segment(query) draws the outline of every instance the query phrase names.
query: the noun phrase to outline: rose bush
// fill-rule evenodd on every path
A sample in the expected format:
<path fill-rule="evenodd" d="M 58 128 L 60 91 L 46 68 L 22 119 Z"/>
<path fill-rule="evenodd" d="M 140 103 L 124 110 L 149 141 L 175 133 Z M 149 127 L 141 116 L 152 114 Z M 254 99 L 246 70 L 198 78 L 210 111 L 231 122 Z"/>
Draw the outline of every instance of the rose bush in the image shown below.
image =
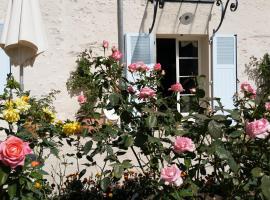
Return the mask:
<path fill-rule="evenodd" d="M 152 70 L 142 62 L 133 63 L 128 66 L 121 66 L 113 56 L 103 57 L 93 57 L 91 51 L 84 51 L 77 61 L 77 69 L 72 73 L 67 85 L 70 92 L 74 94 L 84 93 L 87 100 L 80 108 L 77 114 L 77 119 L 83 123 L 87 119 L 91 119 L 87 126 L 92 127 L 84 131 L 83 136 L 87 142 L 78 144 L 77 156 L 85 158 L 90 162 L 86 166 L 97 166 L 101 169 L 97 178 L 94 193 L 107 198 L 121 199 L 119 192 L 129 191 L 128 199 L 204 199 L 208 197 L 217 195 L 226 199 L 269 199 L 270 180 L 269 117 L 268 105 L 265 99 L 261 99 L 254 88 L 249 83 L 245 82 L 240 86 L 240 92 L 234 96 L 235 108 L 230 110 L 223 107 L 218 98 L 210 99 L 205 96 L 203 80 L 204 76 L 196 77 L 196 88 L 191 89 L 192 96 L 177 100 L 176 94 L 185 90 L 179 82 L 165 89 L 161 84 L 164 73 L 160 64 L 154 65 Z M 120 121 L 112 124 L 108 119 L 100 125 L 100 120 L 108 110 L 120 117 Z M 189 105 L 188 116 L 182 116 L 177 109 L 177 103 L 180 107 Z M 131 81 L 122 75 L 124 67 L 135 78 Z M 137 171 L 142 179 L 126 175 L 131 170 Z M 134 190 L 130 190 L 129 181 L 124 181 L 122 186 L 118 187 L 122 179 L 131 181 Z M 99 166 L 100 154 L 105 156 L 101 166 Z M 165 97 L 162 91 L 171 91 L 171 95 Z M 146 180 L 149 192 L 145 192 Z M 92 190 L 82 190 L 90 194 Z M 212 100 L 216 106 L 211 108 Z M 84 183 L 78 177 L 77 181 Z M 133 153 L 133 159 L 129 154 Z"/>

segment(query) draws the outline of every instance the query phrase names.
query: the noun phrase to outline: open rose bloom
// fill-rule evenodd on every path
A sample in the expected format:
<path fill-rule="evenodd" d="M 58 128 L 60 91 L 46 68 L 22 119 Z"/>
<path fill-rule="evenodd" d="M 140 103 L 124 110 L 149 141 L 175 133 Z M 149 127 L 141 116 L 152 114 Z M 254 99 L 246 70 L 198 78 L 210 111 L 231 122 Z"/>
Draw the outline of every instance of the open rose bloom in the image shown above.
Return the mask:
<path fill-rule="evenodd" d="M 181 84 L 179 83 L 178 83 L 171 85 L 171 87 L 167 90 L 171 91 L 176 92 L 183 92 L 184 90 Z"/>
<path fill-rule="evenodd" d="M 265 105 L 265 109 L 268 111 L 270 111 L 270 102 L 266 102 Z"/>
<path fill-rule="evenodd" d="M 191 139 L 187 137 L 178 137 L 180 136 L 176 137 L 176 139 L 174 143 L 173 150 L 174 148 L 174 152 L 178 153 L 191 152 L 195 151 L 195 145 Z"/>
<path fill-rule="evenodd" d="M 83 93 L 81 94 L 77 97 L 77 101 L 81 104 L 82 104 L 86 103 L 87 99 L 84 95 Z"/>
<path fill-rule="evenodd" d="M 4 163 L 3 164 L 8 166 L 14 169 L 15 168 L 18 166 L 24 166 L 25 156 L 32 153 L 32 151 L 30 148 L 28 143 L 14 136 L 10 136 L 6 141 L 0 143 L 0 162 Z"/>
<path fill-rule="evenodd" d="M 148 98 L 151 98 L 155 96 L 156 94 L 156 93 L 153 89 L 146 87 L 145 87 L 141 89 L 139 94 L 139 98 L 142 99 L 146 100 L 144 99 Z"/>
<path fill-rule="evenodd" d="M 157 71 L 161 71 L 162 70 L 161 65 L 162 64 L 158 63 L 154 65 L 154 70 Z"/>
<path fill-rule="evenodd" d="M 183 178 L 182 180 L 181 173 L 182 173 L 180 169 L 174 163 L 174 165 L 167 167 L 163 168 L 161 171 L 160 179 L 163 180 L 166 185 L 170 185 L 179 186 L 183 183 Z"/>
<path fill-rule="evenodd" d="M 267 137 L 269 134 L 269 130 L 270 126 L 268 120 L 263 118 L 264 119 L 256 120 L 252 121 L 254 122 L 247 122 L 246 125 L 246 133 L 252 138 L 259 138 L 263 139 Z"/>
<path fill-rule="evenodd" d="M 120 51 L 116 50 L 113 50 L 111 57 L 112 58 L 116 61 L 119 61 L 123 56 L 123 55 Z"/>
<path fill-rule="evenodd" d="M 256 90 L 251 86 L 252 85 L 246 82 L 243 82 L 240 86 L 240 87 L 242 91 L 247 93 L 251 95 L 252 98 L 255 98 L 256 96 Z"/>

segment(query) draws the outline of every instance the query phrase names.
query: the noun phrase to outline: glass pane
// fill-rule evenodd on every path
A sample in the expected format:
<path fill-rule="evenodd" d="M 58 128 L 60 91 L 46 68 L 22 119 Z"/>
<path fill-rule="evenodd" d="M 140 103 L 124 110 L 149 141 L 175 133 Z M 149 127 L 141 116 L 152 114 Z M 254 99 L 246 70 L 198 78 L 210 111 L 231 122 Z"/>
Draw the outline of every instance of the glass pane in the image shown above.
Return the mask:
<path fill-rule="evenodd" d="M 179 68 L 180 76 L 194 76 L 198 75 L 198 59 L 180 59 L 179 62 Z"/>
<path fill-rule="evenodd" d="M 197 78 L 194 77 L 190 77 L 186 78 L 180 78 L 180 82 L 182 85 L 185 91 L 180 94 L 191 94 L 192 92 L 191 93 L 192 89 L 194 89 L 196 87 L 196 83 L 195 79 Z"/>
<path fill-rule="evenodd" d="M 179 44 L 179 57 L 198 57 L 198 41 L 180 41 Z"/>
<path fill-rule="evenodd" d="M 180 106 L 180 110 L 183 114 L 185 112 L 196 111 L 194 112 L 198 111 L 198 104 L 195 96 L 183 96 L 182 98 L 181 96 L 180 102 L 181 100 Z"/>

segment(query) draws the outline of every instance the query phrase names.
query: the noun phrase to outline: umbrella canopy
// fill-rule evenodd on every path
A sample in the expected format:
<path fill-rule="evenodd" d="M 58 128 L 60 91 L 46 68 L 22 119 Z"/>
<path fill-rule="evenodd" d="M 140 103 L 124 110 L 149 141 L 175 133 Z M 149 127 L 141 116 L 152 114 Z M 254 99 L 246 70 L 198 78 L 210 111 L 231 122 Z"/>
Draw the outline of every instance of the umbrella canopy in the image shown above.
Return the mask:
<path fill-rule="evenodd" d="M 36 57 L 46 49 L 47 45 L 43 28 L 40 10 L 39 4 L 39 0 L 9 0 L 8 8 L 3 30 L 2 35 L 0 41 L 0 45 L 6 53 L 10 58 L 11 65 L 17 66 L 21 66 L 21 74 L 23 69 L 22 67 L 31 65 L 32 66 L 34 62 Z"/>

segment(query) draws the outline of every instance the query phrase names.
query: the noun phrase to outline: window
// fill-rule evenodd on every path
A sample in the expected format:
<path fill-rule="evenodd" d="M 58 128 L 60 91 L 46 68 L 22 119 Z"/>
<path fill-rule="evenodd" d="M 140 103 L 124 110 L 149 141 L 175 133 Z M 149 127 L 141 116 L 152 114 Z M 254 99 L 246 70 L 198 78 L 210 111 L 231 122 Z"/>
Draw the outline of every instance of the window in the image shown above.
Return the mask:
<path fill-rule="evenodd" d="M 176 72 L 177 76 L 177 82 L 180 82 L 185 90 L 185 91 L 179 94 L 178 95 L 178 99 L 182 98 L 184 102 L 181 106 L 177 105 L 178 106 L 178 110 L 181 110 L 181 112 L 188 112 L 190 109 L 190 105 L 191 105 L 194 98 L 194 94 L 192 94 L 193 89 L 196 87 L 196 76 L 198 75 L 199 67 L 199 41 L 197 40 L 179 40 L 181 41 L 177 41 L 177 51 L 178 49 L 177 56 L 178 60 L 177 61 L 177 68 Z"/>
<path fill-rule="evenodd" d="M 182 105 L 176 105 L 178 110 L 182 112 L 189 112 L 193 103 L 194 105 L 194 97 L 193 90 L 196 86 L 196 76 L 202 74 L 208 75 L 209 71 L 208 56 L 208 38 L 205 36 L 202 37 L 198 36 L 179 36 L 181 37 L 169 38 L 157 38 L 157 62 L 161 63 L 163 68 L 166 72 L 165 77 L 162 83 L 164 89 L 163 94 L 166 96 L 171 93 L 166 89 L 171 85 L 177 82 L 181 83 L 185 91 L 180 94 L 178 94 L 177 98 L 182 100 Z M 203 60 L 202 58 L 202 48 L 205 51 Z"/>

